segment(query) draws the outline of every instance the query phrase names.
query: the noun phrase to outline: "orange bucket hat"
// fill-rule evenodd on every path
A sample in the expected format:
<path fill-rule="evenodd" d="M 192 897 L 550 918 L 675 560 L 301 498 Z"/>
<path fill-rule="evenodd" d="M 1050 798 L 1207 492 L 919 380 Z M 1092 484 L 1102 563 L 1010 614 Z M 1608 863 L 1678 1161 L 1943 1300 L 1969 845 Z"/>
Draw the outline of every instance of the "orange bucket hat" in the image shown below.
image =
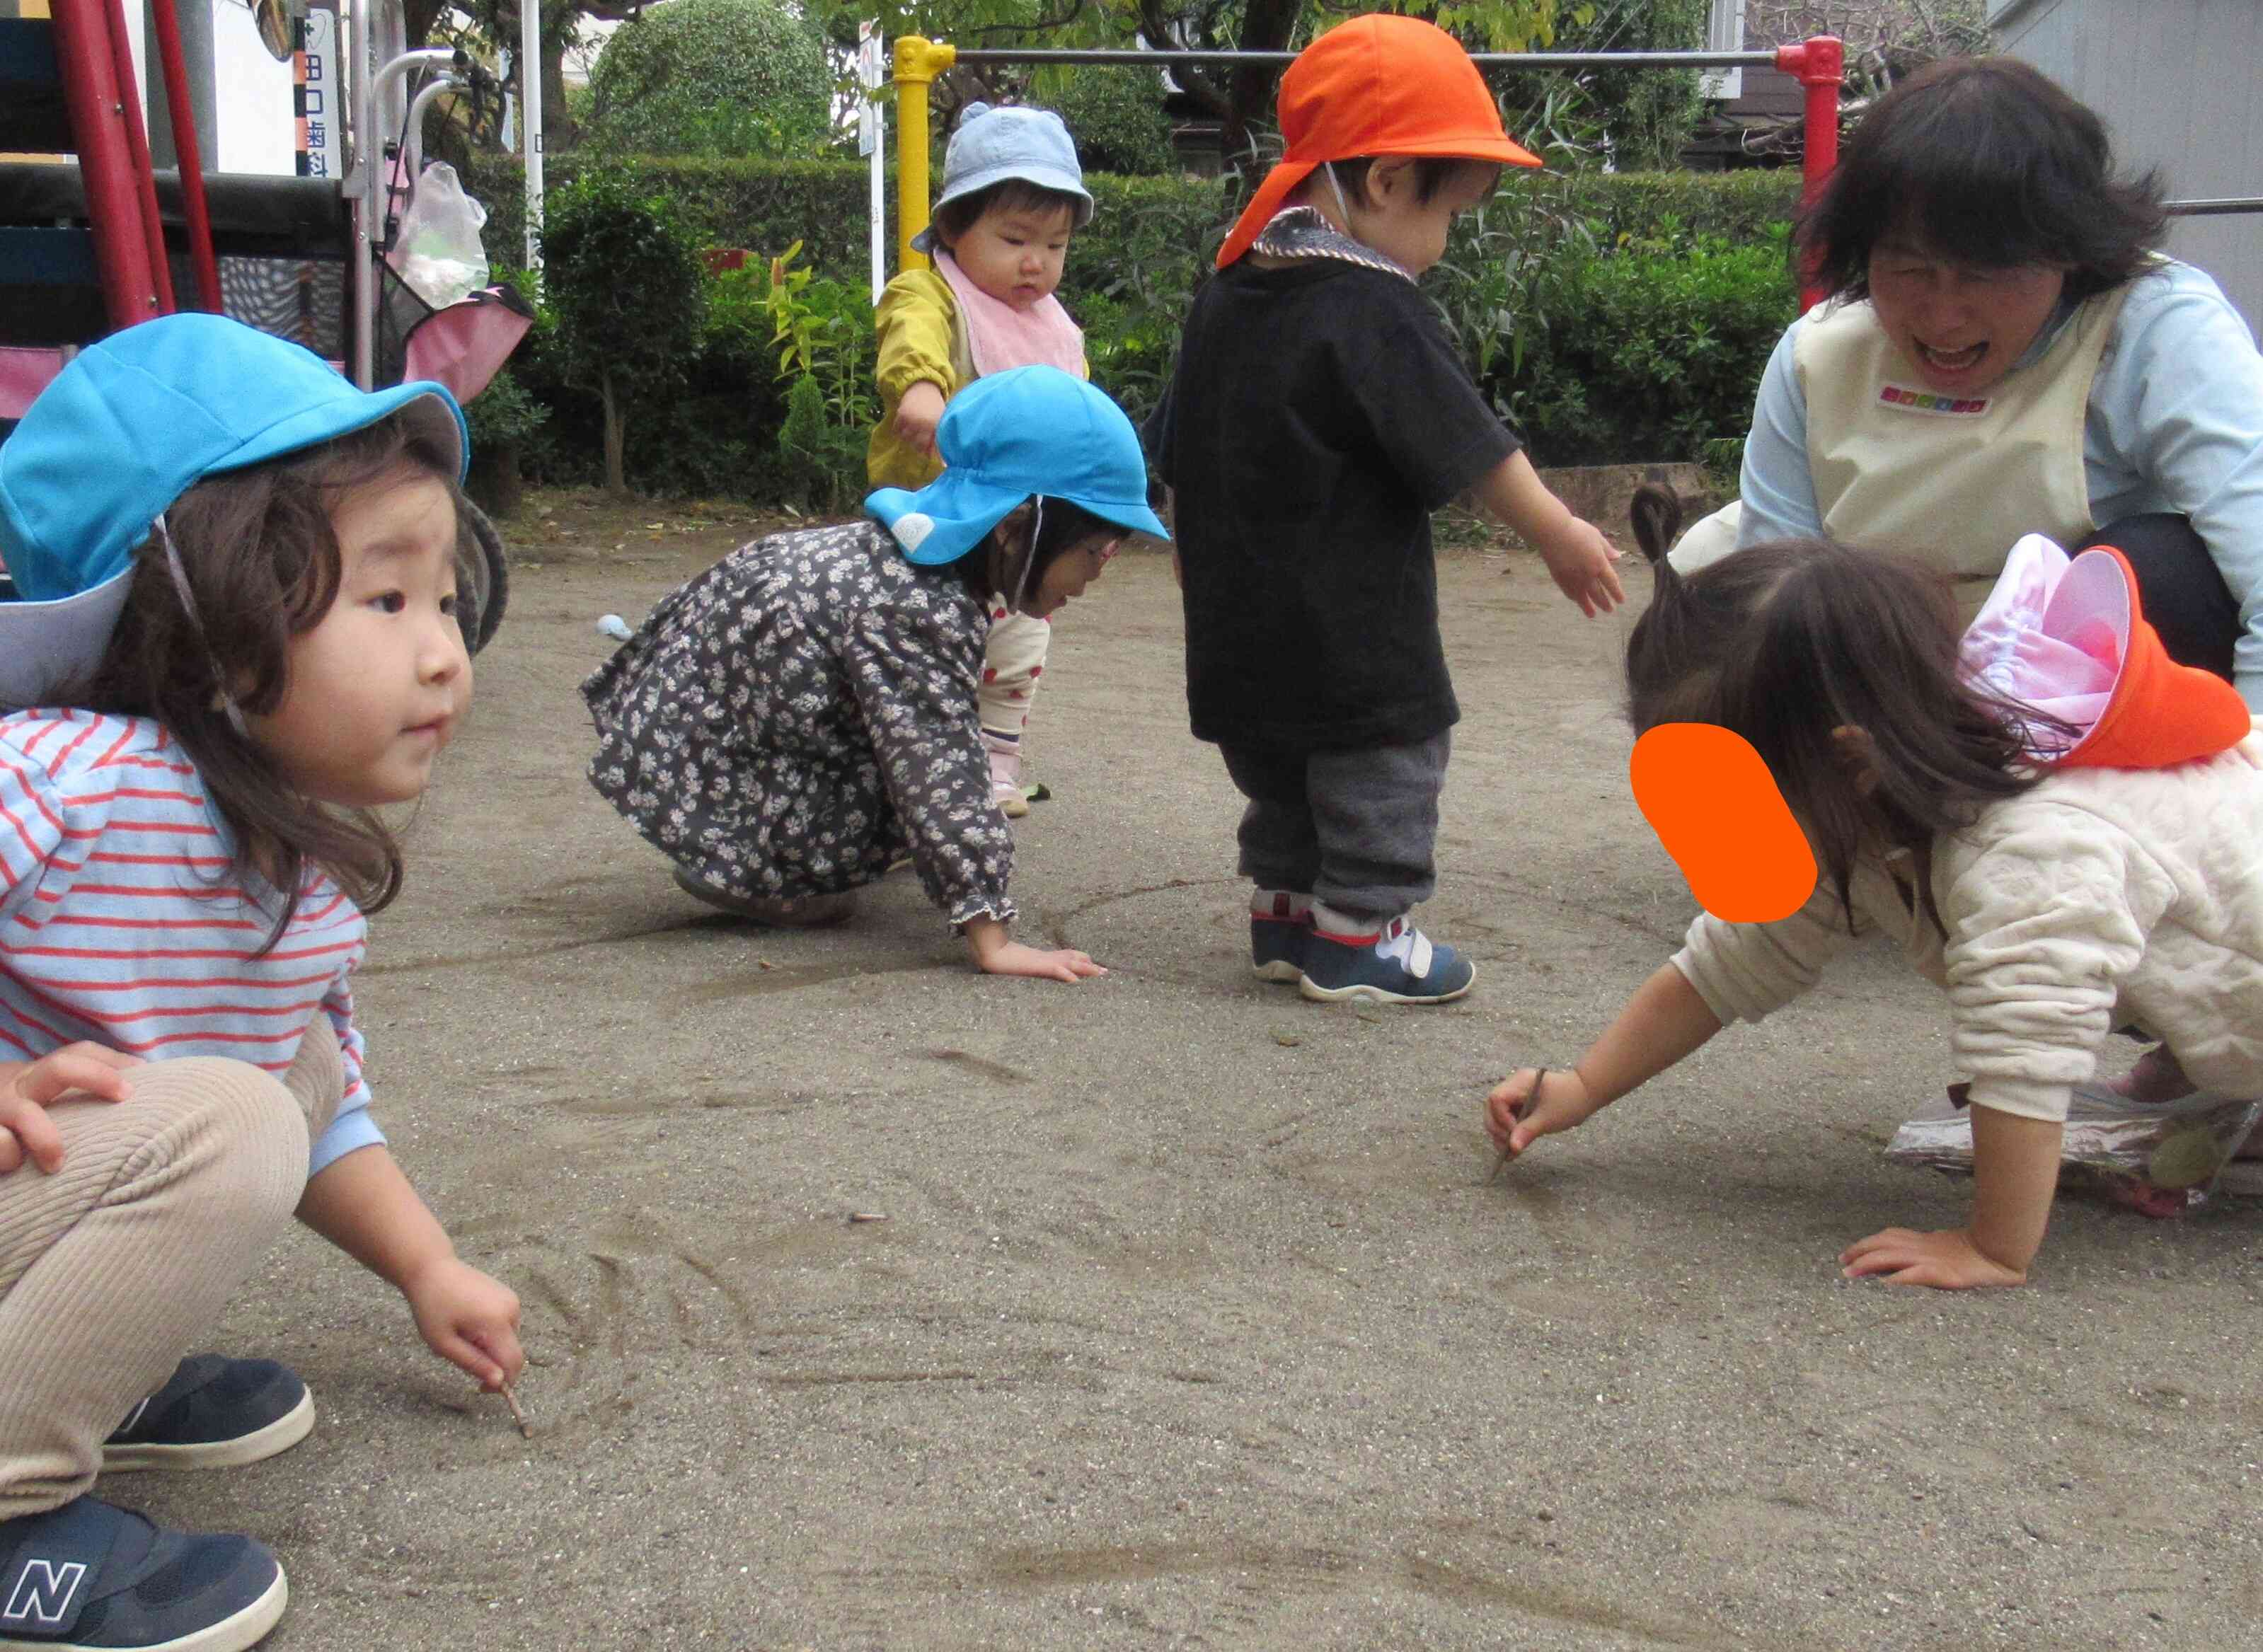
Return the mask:
<path fill-rule="evenodd" d="M 1968 681 L 2006 699 L 2036 709 L 2074 737 L 2042 724 L 2029 724 L 2030 746 L 2038 761 L 2060 768 L 2165 768 L 2216 754 L 2236 745 L 2251 732 L 2251 713 L 2234 686 L 2209 672 L 2174 662 L 2142 611 L 2136 574 L 2122 551 L 2109 545 L 2089 548 L 2071 557 L 2045 537 L 2030 534 L 2014 545 L 1997 586 L 1963 638 L 1960 663 Z"/>
<path fill-rule="evenodd" d="M 1367 155 L 1451 156 L 1538 168 L 1541 160 L 1507 138 L 1493 97 L 1464 48 L 1452 36 L 1427 21 L 1406 16 L 1371 14 L 1353 18 L 1320 35 L 1288 67 L 1279 88 L 1278 110 L 1285 146 L 1284 158 L 1269 174 L 1225 241 L 1215 261 L 1221 270 L 1242 256 L 1298 184 L 1324 162 Z"/>

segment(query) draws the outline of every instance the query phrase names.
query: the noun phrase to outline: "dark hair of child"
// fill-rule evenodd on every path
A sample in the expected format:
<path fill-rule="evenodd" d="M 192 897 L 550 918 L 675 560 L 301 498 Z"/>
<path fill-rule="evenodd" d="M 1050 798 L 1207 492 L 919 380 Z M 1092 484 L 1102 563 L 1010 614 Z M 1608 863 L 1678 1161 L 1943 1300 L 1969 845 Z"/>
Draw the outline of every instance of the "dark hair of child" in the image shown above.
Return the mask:
<path fill-rule="evenodd" d="M 2066 271 L 2065 296 L 2078 300 L 2122 285 L 2143 271 L 2164 234 L 2163 185 L 2158 171 L 2117 176 L 2106 129 L 2094 113 L 2031 66 L 2011 57 L 1945 60 L 1927 66 L 1889 90 L 1863 116 L 1823 193 L 1800 218 L 1795 256 L 1812 258 L 1817 278 L 1827 291 L 1855 299 L 1869 295 L 1869 262 L 1880 243 L 1890 241 L 1950 263 L 1983 271 L 2047 264 Z"/>
<path fill-rule="evenodd" d="M 1680 523 L 1680 504 L 1667 490 L 1645 483 L 1630 508 L 1637 540 L 1654 567 L 1654 596 L 1627 642 L 1628 715 L 1638 733 L 1668 722 L 1710 723 L 1744 737 L 1762 758 L 1851 920 L 1853 865 L 1864 848 L 1902 848 L 1913 853 L 1924 915 L 1943 928 L 1928 874 L 1934 836 L 1969 826 L 1985 805 L 2022 793 L 2038 782 L 2014 707 L 1968 687 L 1957 670 L 1960 634 L 1952 588 L 1937 573 L 1912 561 L 1814 538 L 1751 545 L 1685 576 L 1665 556 Z M 1859 728 L 1869 739 L 1860 757 L 1843 749 L 1834 731 Z M 1856 778 L 1864 759 L 1876 783 L 1866 791 Z"/>
<path fill-rule="evenodd" d="M 1043 499 L 1043 515 L 1028 572 L 1021 582 L 1024 595 L 1036 590 L 1050 566 L 1062 555 L 1094 539 L 1124 536 L 1127 530 L 1087 511 L 1069 501 L 1048 496 Z M 972 595 L 989 608 L 1011 593 L 1012 570 L 1018 555 L 1018 546 L 1000 548 L 993 538 L 974 552 L 943 566 L 938 573 L 959 579 Z"/>
<path fill-rule="evenodd" d="M 1464 157 L 1424 156 L 1413 158 L 1418 204 L 1428 205 L 1445 185 L 1468 168 L 1488 168 L 1493 175 L 1482 198 L 1489 198 L 1498 187 L 1504 169 L 1500 163 Z M 1377 161 L 1392 157 L 1365 155 L 1335 160 L 1327 163 L 1348 198 L 1366 208 L 1373 206 L 1366 188 L 1370 167 Z M 1298 191 L 1298 199 L 1311 199 L 1319 175 L 1317 171 Z"/>
<path fill-rule="evenodd" d="M 164 517 L 195 602 L 194 618 L 184 610 L 157 535 L 137 549 L 127 600 L 107 651 L 87 681 L 61 702 L 100 713 L 150 718 L 164 726 L 194 764 L 235 840 L 228 876 L 252 898 L 252 872 L 271 884 L 283 900 L 259 953 L 273 948 L 295 916 L 307 866 L 320 867 L 367 913 L 382 909 L 399 892 L 402 855 L 391 831 L 373 812 L 327 805 L 297 792 L 267 754 L 228 718 L 227 703 L 252 716 L 274 712 L 286 695 L 289 643 L 322 622 L 338 594 L 343 559 L 331 517 L 343 494 L 414 469 L 443 482 L 457 506 L 459 564 L 478 552 L 449 457 L 394 416 L 313 449 L 199 482 L 170 507 Z"/>
<path fill-rule="evenodd" d="M 932 219 L 936 238 L 946 249 L 951 248 L 990 210 L 1040 213 L 1066 213 L 1073 229 L 1081 201 L 1079 197 L 1045 188 L 1024 179 L 1009 178 L 944 204 L 936 210 Z"/>

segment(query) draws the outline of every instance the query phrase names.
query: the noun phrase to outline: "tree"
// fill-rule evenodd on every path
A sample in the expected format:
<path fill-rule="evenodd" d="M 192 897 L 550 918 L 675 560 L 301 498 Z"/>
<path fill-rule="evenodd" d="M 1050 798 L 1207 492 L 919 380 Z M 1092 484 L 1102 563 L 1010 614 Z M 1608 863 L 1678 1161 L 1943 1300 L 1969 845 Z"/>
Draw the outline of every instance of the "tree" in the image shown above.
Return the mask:
<path fill-rule="evenodd" d="M 625 451 L 629 413 L 673 393 L 681 385 L 702 335 L 707 282 L 694 238 L 666 199 L 644 197 L 619 174 L 595 169 L 549 197 L 541 233 L 546 305 L 552 313 L 558 350 L 568 380 L 597 390 L 603 402 L 606 484 L 614 494 L 625 494 Z"/>
<path fill-rule="evenodd" d="M 1875 97 L 1916 67 L 1943 57 L 1985 53 L 1993 47 L 1984 0 L 1748 0 L 1746 15 L 1747 42 L 1773 45 L 1829 33 L 1845 42 L 1848 90 L 1857 97 Z"/>
<path fill-rule="evenodd" d="M 823 40 L 809 24 L 773 0 L 668 0 L 614 32 L 596 61 L 592 76 L 589 139 L 605 147 L 643 153 L 799 155 L 819 151 L 829 133 L 833 73 L 827 64 Z"/>

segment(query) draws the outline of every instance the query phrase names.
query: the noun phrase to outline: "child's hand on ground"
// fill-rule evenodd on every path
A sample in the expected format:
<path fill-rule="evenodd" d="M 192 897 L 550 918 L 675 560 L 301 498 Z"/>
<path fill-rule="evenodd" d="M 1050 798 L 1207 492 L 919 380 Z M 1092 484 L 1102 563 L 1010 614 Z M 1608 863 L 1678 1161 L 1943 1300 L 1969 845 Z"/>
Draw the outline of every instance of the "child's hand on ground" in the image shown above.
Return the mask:
<path fill-rule="evenodd" d="M 1624 593 L 1614 566 L 1621 554 L 1594 524 L 1573 516 L 1559 530 L 1533 542 L 1561 592 L 1590 617 L 1609 611 L 1624 602 Z"/>
<path fill-rule="evenodd" d="M 1055 980 L 1072 983 L 1108 973 L 1082 951 L 1072 949 L 1044 950 L 1010 941 L 979 959 L 980 967 L 987 973 Z"/>
<path fill-rule="evenodd" d="M 1877 1232 L 1850 1245 L 1840 1256 L 1843 1277 L 1883 1276 L 1888 1283 L 1956 1289 L 1990 1286 L 2018 1286 L 2026 1282 L 2026 1273 L 2008 1267 L 1981 1252 L 1966 1230 L 1923 1232 L 1897 1228 Z"/>
<path fill-rule="evenodd" d="M 922 380 L 908 387 L 900 399 L 894 420 L 895 431 L 903 441 L 922 452 L 931 455 L 935 452 L 935 434 L 946 403 L 942 389 L 932 382 Z"/>
<path fill-rule="evenodd" d="M 1487 1097 L 1486 1129 L 1497 1149 L 1514 1158 L 1542 1136 L 1576 1128 L 1599 1110 L 1600 1104 L 1591 1099 L 1579 1073 L 1575 1070 L 1549 1069 L 1543 1082 L 1536 1069 L 1522 1069 L 1496 1086 Z"/>
<path fill-rule="evenodd" d="M 421 1335 L 434 1353 L 459 1367 L 490 1391 L 517 1379 L 526 1363 L 517 1336 L 521 1303 L 513 1290 L 451 1254 L 429 1264 L 402 1288 Z"/>
<path fill-rule="evenodd" d="M 11 1173 L 28 1160 L 50 1175 L 61 1168 L 65 1155 L 61 1135 L 46 1109 L 68 1096 L 115 1101 L 126 1100 L 131 1090 L 123 1072 L 142 1064 L 140 1058 L 92 1042 L 82 1042 L 67 1045 L 30 1063 L 0 1063 L 0 1177 Z"/>

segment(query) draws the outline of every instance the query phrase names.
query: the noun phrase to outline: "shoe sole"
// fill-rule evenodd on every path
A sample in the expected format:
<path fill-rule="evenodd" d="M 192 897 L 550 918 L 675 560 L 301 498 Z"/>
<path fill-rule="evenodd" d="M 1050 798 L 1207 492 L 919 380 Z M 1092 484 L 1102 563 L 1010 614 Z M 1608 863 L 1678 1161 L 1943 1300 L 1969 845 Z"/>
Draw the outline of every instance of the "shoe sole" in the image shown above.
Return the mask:
<path fill-rule="evenodd" d="M 1298 964 L 1286 960 L 1276 960 L 1262 964 L 1253 964 L 1254 974 L 1261 981 L 1276 984 L 1295 984 L 1302 980 L 1304 974 Z"/>
<path fill-rule="evenodd" d="M 1305 999 L 1317 1002 L 1344 1002 L 1356 999 L 1382 1004 L 1429 1005 L 1450 1002 L 1465 996 L 1473 987 L 1476 977 L 1473 970 L 1470 978 L 1457 989 L 1448 992 L 1428 995 L 1396 993 L 1381 987 L 1367 984 L 1356 984 L 1339 989 L 1320 986 L 1305 975 L 1299 974 L 1299 992 Z"/>
<path fill-rule="evenodd" d="M 279 1567 L 272 1584 L 256 1600 L 225 1620 L 174 1639 L 151 1643 L 142 1652 L 245 1652 L 271 1631 L 288 1605 L 287 1581 Z M 0 1652 L 106 1652 L 78 1642 L 50 1639 L 33 1641 L 0 1637 Z"/>
<path fill-rule="evenodd" d="M 244 1466 L 280 1454 L 305 1439 L 313 1428 L 315 1414 L 311 1392 L 306 1392 L 290 1412 L 253 1432 L 225 1440 L 181 1445 L 134 1443 L 103 1448 L 100 1472 L 105 1475 L 154 1470 L 206 1470 Z"/>

